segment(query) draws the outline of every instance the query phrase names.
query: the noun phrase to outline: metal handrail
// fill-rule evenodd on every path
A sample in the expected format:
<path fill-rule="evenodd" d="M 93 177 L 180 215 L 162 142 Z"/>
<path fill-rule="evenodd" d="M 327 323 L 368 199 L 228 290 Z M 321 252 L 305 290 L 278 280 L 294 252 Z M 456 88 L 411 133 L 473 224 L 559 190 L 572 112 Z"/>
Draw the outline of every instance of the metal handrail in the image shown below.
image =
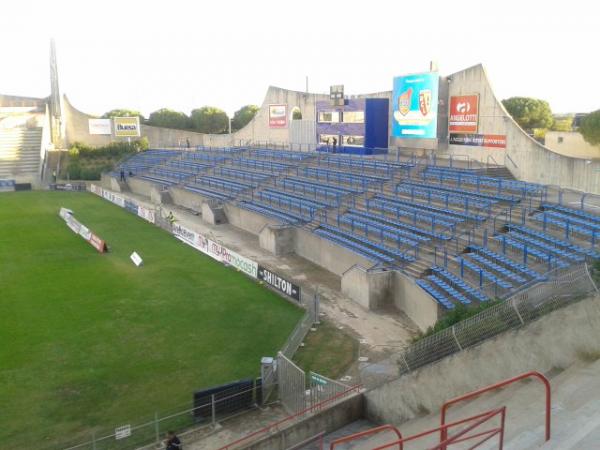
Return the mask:
<path fill-rule="evenodd" d="M 531 371 L 499 382 L 471 392 L 454 398 L 445 402 L 442 406 L 441 411 L 441 426 L 444 427 L 446 419 L 446 413 L 449 407 L 463 401 L 474 398 L 486 392 L 498 389 L 521 380 L 528 378 L 538 378 L 544 384 L 546 396 L 545 411 L 545 441 L 549 441 L 551 436 L 551 392 L 549 380 L 542 374 L 536 371 Z M 442 442 L 447 439 L 447 428 L 440 429 L 440 438 Z M 441 450 L 446 450 L 443 446 Z"/>
<path fill-rule="evenodd" d="M 330 443 L 329 449 L 333 450 L 335 446 L 354 440 L 366 437 L 380 432 L 389 430 L 394 432 L 398 437 L 398 446 L 399 450 L 403 450 L 402 440 L 403 438 L 401 433 L 395 426 L 388 424 L 380 426 L 364 431 L 355 433 L 351 435 L 336 439 Z"/>
<path fill-rule="evenodd" d="M 484 436 L 486 437 L 469 448 L 473 449 L 485 442 L 496 435 L 500 435 L 499 448 L 501 450 L 503 445 L 506 406 L 495 409 L 463 419 L 432 429 L 375 447 L 371 450 L 383 450 L 399 444 L 401 450 L 404 444 L 441 431 L 447 431 L 449 428 L 475 421 L 464 429 L 430 448 L 430 450 L 443 450 L 450 444 L 462 442 Z M 500 414 L 501 420 L 500 426 L 469 436 L 463 437 L 468 433 Z"/>

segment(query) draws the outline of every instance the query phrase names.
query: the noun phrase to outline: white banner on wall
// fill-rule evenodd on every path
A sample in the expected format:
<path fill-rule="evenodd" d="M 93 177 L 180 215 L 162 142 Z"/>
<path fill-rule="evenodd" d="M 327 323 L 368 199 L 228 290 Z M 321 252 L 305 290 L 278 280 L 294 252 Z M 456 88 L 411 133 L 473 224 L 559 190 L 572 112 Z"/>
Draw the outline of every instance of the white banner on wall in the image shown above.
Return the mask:
<path fill-rule="evenodd" d="M 97 195 L 102 196 L 103 196 L 103 191 L 102 187 L 98 186 L 94 184 L 91 184 L 90 189 L 91 192 Z"/>
<path fill-rule="evenodd" d="M 125 207 L 125 199 L 119 195 L 116 194 L 112 192 L 105 190 L 103 190 L 103 194 L 102 194 L 104 198 L 121 207 Z"/>
<path fill-rule="evenodd" d="M 88 119 L 88 126 L 90 135 L 111 135 L 111 119 Z"/>
<path fill-rule="evenodd" d="M 151 223 L 155 224 L 155 215 L 154 210 L 149 209 L 140 205 L 139 204 L 137 213 L 139 217 L 140 217 Z"/>

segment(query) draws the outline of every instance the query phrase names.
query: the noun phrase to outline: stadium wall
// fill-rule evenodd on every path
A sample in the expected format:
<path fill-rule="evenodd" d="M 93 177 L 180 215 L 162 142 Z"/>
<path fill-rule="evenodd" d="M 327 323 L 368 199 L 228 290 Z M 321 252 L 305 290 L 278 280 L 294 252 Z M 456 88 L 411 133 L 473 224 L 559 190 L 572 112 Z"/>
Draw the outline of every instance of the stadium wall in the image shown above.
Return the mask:
<path fill-rule="evenodd" d="M 439 317 L 443 314 L 437 302 L 420 287 L 415 283 L 415 279 L 396 271 L 394 278 L 393 300 L 396 308 L 406 313 L 415 323 L 421 331 L 425 331 L 436 323 Z"/>
<path fill-rule="evenodd" d="M 477 65 L 448 76 L 449 96 L 473 94 L 479 94 L 479 127 L 478 134 L 499 135 L 506 136 L 506 148 L 494 148 L 478 146 L 448 145 L 446 150 L 440 149 L 440 153 L 455 156 L 468 156 L 484 163 L 488 162 L 505 165 L 517 179 L 532 182 L 571 188 L 600 195 L 600 160 L 588 160 L 561 155 L 544 146 L 525 133 L 512 118 L 495 95 L 486 73 L 482 65 Z"/>
<path fill-rule="evenodd" d="M 71 145 L 75 142 L 81 142 L 93 146 L 101 146 L 106 145 L 112 142 L 126 140 L 126 138 L 117 138 L 112 135 L 93 135 L 89 133 L 88 121 L 97 117 L 82 112 L 78 110 L 73 106 L 65 95 L 63 98 L 63 110 L 65 118 L 65 144 L 67 147 Z M 184 144 L 188 138 L 191 146 L 204 145 L 204 134 L 189 131 L 150 126 L 141 124 L 140 129 L 140 135 L 148 138 L 150 147 L 169 147 L 177 145 L 180 142 Z"/>
<path fill-rule="evenodd" d="M 438 411 L 445 400 L 524 372 L 535 370 L 545 373 L 549 371 L 568 367 L 575 362 L 600 355 L 600 297 L 596 296 L 550 313 L 522 328 L 507 332 L 454 355 L 405 375 L 398 379 L 387 383 L 366 393 L 366 414 L 369 419 L 382 423 L 393 423 L 397 425 L 422 415 L 423 411 Z"/>

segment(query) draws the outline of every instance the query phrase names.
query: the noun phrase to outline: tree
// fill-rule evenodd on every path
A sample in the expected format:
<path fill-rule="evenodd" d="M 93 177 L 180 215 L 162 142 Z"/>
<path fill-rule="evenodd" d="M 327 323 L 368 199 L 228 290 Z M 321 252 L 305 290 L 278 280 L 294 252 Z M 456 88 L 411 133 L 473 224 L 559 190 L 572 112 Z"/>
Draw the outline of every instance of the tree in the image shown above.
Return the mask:
<path fill-rule="evenodd" d="M 574 130 L 573 129 L 572 127 L 573 123 L 573 116 L 569 116 L 559 119 L 555 119 L 553 124 L 551 128 L 554 131 L 561 131 L 565 132 Z"/>
<path fill-rule="evenodd" d="M 209 106 L 205 106 L 191 111 L 191 122 L 194 130 L 203 133 L 219 134 L 226 133 L 229 125 L 228 123 L 229 119 L 226 113 L 222 110 L 218 108 Z"/>
<path fill-rule="evenodd" d="M 302 120 L 302 113 L 299 108 L 298 110 L 297 108 L 292 111 L 292 120 Z"/>
<path fill-rule="evenodd" d="M 553 116 L 549 105 L 546 101 L 527 97 L 513 97 L 502 101 L 503 105 L 519 126 L 525 130 L 530 130 L 538 128 L 549 128 L 553 123 Z"/>
<path fill-rule="evenodd" d="M 191 126 L 191 122 L 189 117 L 185 113 L 172 110 L 165 108 L 163 108 L 151 113 L 149 117 L 148 124 L 154 126 L 178 129 L 189 129 Z"/>
<path fill-rule="evenodd" d="M 589 114 L 582 119 L 580 124 L 579 131 L 582 135 L 585 141 L 592 145 L 600 145 L 600 109 Z"/>
<path fill-rule="evenodd" d="M 234 113 L 231 123 L 232 130 L 238 130 L 242 128 L 250 122 L 254 117 L 259 109 L 257 105 L 248 105 L 244 106 Z"/>
<path fill-rule="evenodd" d="M 126 109 L 113 109 L 103 114 L 101 118 L 127 117 L 136 117 L 136 116 L 140 117 L 140 121 L 144 121 L 145 119 L 143 115 L 138 111 Z"/>

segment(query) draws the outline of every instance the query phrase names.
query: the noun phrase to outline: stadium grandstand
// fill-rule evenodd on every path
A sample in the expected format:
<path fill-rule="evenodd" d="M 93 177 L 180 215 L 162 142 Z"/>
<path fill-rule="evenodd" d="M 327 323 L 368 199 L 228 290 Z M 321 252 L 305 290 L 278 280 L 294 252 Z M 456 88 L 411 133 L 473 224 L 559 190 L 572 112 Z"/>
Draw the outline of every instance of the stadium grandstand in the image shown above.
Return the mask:
<path fill-rule="evenodd" d="M 270 87 L 255 117 L 239 131 L 214 135 L 152 126 L 134 117 L 98 118 L 79 111 L 58 90 L 55 50 L 52 46 L 52 92 L 48 98 L 0 97 L 0 227 L 7 238 L 0 255 L 21 265 L 15 282 L 8 292 L 17 298 L 41 297 L 40 312 L 48 321 L 69 318 L 75 335 L 52 334 L 45 325 L 21 334 L 7 326 L 6 338 L 23 343 L 25 334 L 40 341 L 34 351 L 11 354 L 17 364 L 25 353 L 55 358 L 43 388 L 53 393 L 44 412 L 33 394 L 23 402 L 32 409 L 31 417 L 20 411 L 15 398 L 31 394 L 17 388 L 0 392 L 13 403 L 4 441 L 17 448 L 15 436 L 26 434 L 25 448 L 100 449 L 159 448 L 163 432 L 173 429 L 182 437 L 186 449 L 307 449 L 460 448 L 599 448 L 600 299 L 596 283 L 600 277 L 600 163 L 553 153 L 522 130 L 495 97 L 481 64 L 445 76 L 435 71 L 396 77 L 391 91 L 349 97 L 336 85 L 328 96 Z M 147 140 L 150 148 L 128 153 L 104 170 L 99 180 L 64 179 L 62 167 L 75 143 L 96 147 Z M 356 349 L 340 373 L 323 375 L 320 367 L 302 365 L 296 357 L 310 348 L 311 330 L 317 333 L 330 322 L 332 336 L 344 330 Z M 183 378 L 173 378 L 158 410 L 141 410 L 163 387 L 171 363 Z M 0 369 L 0 380 L 22 379 L 28 388 L 42 368 L 33 364 L 28 373 Z M 455 105 L 473 101 L 474 119 L 452 118 Z M 32 307 L 16 303 L 6 316 L 38 317 Z M 94 342 L 75 351 L 80 360 L 61 352 L 68 342 Z M 121 401 L 137 402 L 130 420 L 120 415 Z M 96 370 L 94 353 L 117 361 Z M 47 274 L 30 268 L 38 259 L 52 265 Z M 92 388 L 105 389 L 86 405 L 82 399 Z M 41 425 L 28 436 L 26 425 L 32 416 Z M 164 405 L 170 395 L 193 402 Z M 319 362 L 335 359 L 337 349 L 329 349 Z M 177 324 L 161 321 L 175 309 Z M 136 400 L 124 398 L 144 382 Z M 98 329 L 93 314 L 106 319 Z M 46 296 L 59 305 L 50 311 Z M 208 384 L 188 388 L 197 379 Z M 275 118 L 273 105 L 284 111 Z"/>

